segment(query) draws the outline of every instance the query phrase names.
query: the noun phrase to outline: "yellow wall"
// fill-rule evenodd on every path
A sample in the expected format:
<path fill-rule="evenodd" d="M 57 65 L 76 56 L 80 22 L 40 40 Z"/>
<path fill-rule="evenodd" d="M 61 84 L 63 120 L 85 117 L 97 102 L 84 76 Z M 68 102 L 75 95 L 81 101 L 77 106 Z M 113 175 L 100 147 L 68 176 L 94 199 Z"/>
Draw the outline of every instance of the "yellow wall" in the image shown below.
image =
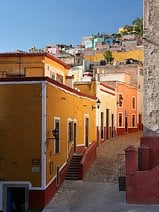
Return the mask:
<path fill-rule="evenodd" d="M 88 95 L 95 96 L 96 96 L 96 83 L 90 82 L 92 83 L 78 83 L 74 84 L 74 87 L 80 90 L 80 92 Z"/>
<path fill-rule="evenodd" d="M 13 56 L 6 56 L 8 57 L 3 56 L 5 57 L 0 57 L 0 72 L 2 71 L 6 71 L 8 75 L 9 74 L 13 74 L 31 76 L 43 76 L 44 72 L 44 66 L 42 62 L 44 57 L 42 56 L 32 56 L 34 57 L 27 56 L 23 57 Z"/>
<path fill-rule="evenodd" d="M 53 86 L 49 84 L 47 86 L 47 143 L 47 166 L 46 164 L 47 170 L 47 184 L 55 176 L 56 172 L 56 167 L 58 166 L 60 167 L 67 161 L 67 157 L 73 145 L 73 142 L 68 143 L 67 138 L 67 121 L 68 119 L 72 120 L 76 120 L 77 126 L 77 139 L 76 137 L 77 146 L 81 145 L 84 146 L 84 115 L 89 115 L 90 124 L 89 141 L 91 144 L 96 138 L 95 114 L 95 110 L 92 110 L 92 106 L 96 100 L 91 100 L 85 97 L 84 98 L 80 96 L 71 93 L 67 91 L 64 91 Z M 54 154 L 54 144 L 52 139 L 48 139 L 52 137 L 52 131 L 54 127 L 54 117 L 60 118 L 60 154 Z M 51 160 L 53 163 L 53 172 L 54 173 L 50 174 L 50 169 L 49 165 Z"/>
<path fill-rule="evenodd" d="M 133 51 L 121 52 L 112 52 L 112 55 L 114 59 L 114 61 L 123 62 L 124 62 L 125 59 L 132 58 L 136 60 L 143 61 L 144 57 L 144 51 L 142 50 L 131 50 Z M 84 59 L 96 62 L 100 62 L 99 61 L 104 59 L 103 54 L 103 52 L 99 53 L 96 53 L 96 54 L 92 56 L 88 55 L 90 56 L 85 55 L 84 58 Z"/>
<path fill-rule="evenodd" d="M 50 71 L 51 70 L 56 74 L 63 76 L 64 82 L 63 82 L 65 85 L 65 77 L 67 74 L 68 68 L 67 68 L 59 62 L 55 60 L 53 59 L 55 58 L 50 58 L 44 54 L 44 55 L 34 55 L 28 53 L 27 55 L 14 54 L 10 56 L 6 55 L 2 56 L 1 54 L 0 59 L 0 77 L 2 74 L 2 72 L 6 72 L 9 75 L 23 75 L 27 77 L 50 76 Z M 48 71 L 48 66 L 50 66 L 50 70 L 49 69 Z"/>
<path fill-rule="evenodd" d="M 0 163 L 0 177 L 7 181 L 30 181 L 33 186 L 41 186 L 41 122 L 41 92 L 41 84 L 30 84 L 28 85 L 0 85 L 0 143 L 0 155 L 3 159 Z M 39 160 L 39 173 L 32 173 L 32 160 L 37 159 Z"/>
<path fill-rule="evenodd" d="M 0 161 L 1 165 L 0 178 L 9 181 L 30 181 L 33 187 L 41 186 L 41 171 L 42 157 L 41 153 L 42 151 L 41 147 L 42 137 L 42 98 L 41 93 L 43 88 L 41 84 L 30 84 L 0 85 L 0 97 L 1 101 L 0 108 L 0 157 L 5 160 Z M 96 101 L 87 97 L 83 97 L 79 94 L 75 94 L 65 88 L 64 90 L 50 83 L 47 83 L 46 92 L 46 166 L 46 179 L 48 184 L 56 175 L 56 167 L 58 166 L 61 168 L 67 162 L 68 156 L 73 146 L 73 142 L 67 142 L 67 129 L 68 131 L 67 123 L 68 119 L 75 121 L 76 119 L 77 127 L 77 136 L 76 140 L 77 146 L 85 146 L 84 139 L 84 118 L 86 114 L 89 118 L 90 125 L 89 130 L 89 143 L 92 143 L 96 138 L 95 110 L 92 110 L 92 106 Z M 54 128 L 54 118 L 60 118 L 60 154 L 54 154 L 54 145 L 52 131 Z M 39 172 L 35 173 L 31 172 L 33 167 L 39 167 Z M 50 161 L 53 161 L 53 173 L 50 173 Z M 36 160 L 40 162 L 36 165 Z"/>
<path fill-rule="evenodd" d="M 103 112 L 104 113 L 104 117 L 105 120 L 106 115 L 106 109 L 109 109 L 109 126 L 110 128 L 112 123 L 111 122 L 112 117 L 111 117 L 113 113 L 114 115 L 114 119 L 115 117 L 115 95 L 113 95 L 106 93 L 101 92 L 100 95 L 101 104 L 100 108 L 100 112 Z M 106 119 L 105 121 L 104 119 L 104 126 L 106 125 L 105 122 L 106 124 Z M 114 121 L 114 125 L 115 127 L 115 123 Z M 114 120 L 115 122 L 115 119 Z"/>
<path fill-rule="evenodd" d="M 63 72 L 66 76 L 67 70 L 67 69 L 59 63 L 47 57 L 45 57 L 45 64 L 47 64 L 53 66 L 57 69 L 62 71 L 62 74 Z"/>

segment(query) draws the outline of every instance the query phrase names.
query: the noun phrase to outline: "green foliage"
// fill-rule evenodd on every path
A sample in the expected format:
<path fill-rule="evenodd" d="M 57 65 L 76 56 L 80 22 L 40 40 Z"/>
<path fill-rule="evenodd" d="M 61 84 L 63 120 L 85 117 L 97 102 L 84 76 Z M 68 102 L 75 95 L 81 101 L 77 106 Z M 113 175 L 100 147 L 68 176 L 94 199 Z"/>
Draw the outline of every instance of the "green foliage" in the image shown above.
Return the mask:
<path fill-rule="evenodd" d="M 112 52 L 109 50 L 105 50 L 103 55 L 106 62 L 106 64 L 111 64 L 114 59 L 112 56 Z"/>
<path fill-rule="evenodd" d="M 141 38 L 143 34 L 143 19 L 138 18 L 136 19 L 132 22 L 134 31 L 135 31 L 137 35 Z"/>
<path fill-rule="evenodd" d="M 118 33 L 115 34 L 114 32 L 113 36 L 116 38 L 120 38 L 120 36 L 130 34 L 135 34 L 139 37 L 137 38 L 142 38 L 143 34 L 143 18 L 137 18 L 131 23 L 133 24 L 129 25 L 128 24 L 124 26 L 124 30 L 121 34 L 119 33 Z"/>

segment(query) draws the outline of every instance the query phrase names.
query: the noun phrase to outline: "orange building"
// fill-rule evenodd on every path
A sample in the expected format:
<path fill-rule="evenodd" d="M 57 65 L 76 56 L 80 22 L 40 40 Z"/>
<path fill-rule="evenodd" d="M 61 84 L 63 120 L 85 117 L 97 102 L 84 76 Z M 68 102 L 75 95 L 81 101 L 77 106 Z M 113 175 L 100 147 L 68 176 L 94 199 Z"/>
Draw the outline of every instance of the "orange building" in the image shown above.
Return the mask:
<path fill-rule="evenodd" d="M 134 132 L 138 130 L 138 127 L 139 117 L 137 105 L 138 97 L 138 92 L 137 88 L 128 84 L 116 81 L 118 82 L 115 83 L 116 89 L 116 95 L 117 113 L 117 135 L 121 135 L 121 134 Z"/>

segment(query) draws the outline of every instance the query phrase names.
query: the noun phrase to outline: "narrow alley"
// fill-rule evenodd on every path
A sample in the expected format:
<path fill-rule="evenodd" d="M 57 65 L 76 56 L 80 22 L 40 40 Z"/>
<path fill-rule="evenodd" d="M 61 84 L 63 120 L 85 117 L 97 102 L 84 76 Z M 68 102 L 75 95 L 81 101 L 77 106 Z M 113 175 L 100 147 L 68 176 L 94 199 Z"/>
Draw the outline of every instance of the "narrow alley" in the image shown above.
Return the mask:
<path fill-rule="evenodd" d="M 159 211 L 159 205 L 143 205 L 127 204 L 125 198 L 125 191 L 119 191 L 118 178 L 118 174 L 119 162 L 117 158 L 118 154 L 124 154 L 124 149 L 130 145 L 139 146 L 140 140 L 141 135 L 142 137 L 142 132 L 135 133 L 129 134 L 122 136 L 120 136 L 104 143 L 97 147 L 97 158 L 94 164 L 90 168 L 84 179 L 84 180 L 71 181 L 67 180 L 63 183 L 61 187 L 54 197 L 42 212 L 47 212 L 51 211 L 56 212 L 107 212 L 124 212 L 128 211 L 135 212 L 154 212 Z"/>

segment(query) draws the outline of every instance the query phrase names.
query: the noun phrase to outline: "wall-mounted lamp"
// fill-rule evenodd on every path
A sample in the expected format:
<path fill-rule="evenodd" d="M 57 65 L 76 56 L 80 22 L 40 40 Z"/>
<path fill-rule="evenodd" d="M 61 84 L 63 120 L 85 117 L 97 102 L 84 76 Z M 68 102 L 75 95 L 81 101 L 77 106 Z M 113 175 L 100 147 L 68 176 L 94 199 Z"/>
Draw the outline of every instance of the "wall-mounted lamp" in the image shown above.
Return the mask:
<path fill-rule="evenodd" d="M 58 128 L 54 128 L 56 129 L 52 130 L 52 132 L 54 139 L 58 139 L 59 137 L 59 129 Z"/>
<path fill-rule="evenodd" d="M 99 108 L 101 103 L 102 102 L 98 99 L 96 103 L 97 107 L 94 107 L 92 104 L 92 110 L 97 108 L 98 110 Z"/>

